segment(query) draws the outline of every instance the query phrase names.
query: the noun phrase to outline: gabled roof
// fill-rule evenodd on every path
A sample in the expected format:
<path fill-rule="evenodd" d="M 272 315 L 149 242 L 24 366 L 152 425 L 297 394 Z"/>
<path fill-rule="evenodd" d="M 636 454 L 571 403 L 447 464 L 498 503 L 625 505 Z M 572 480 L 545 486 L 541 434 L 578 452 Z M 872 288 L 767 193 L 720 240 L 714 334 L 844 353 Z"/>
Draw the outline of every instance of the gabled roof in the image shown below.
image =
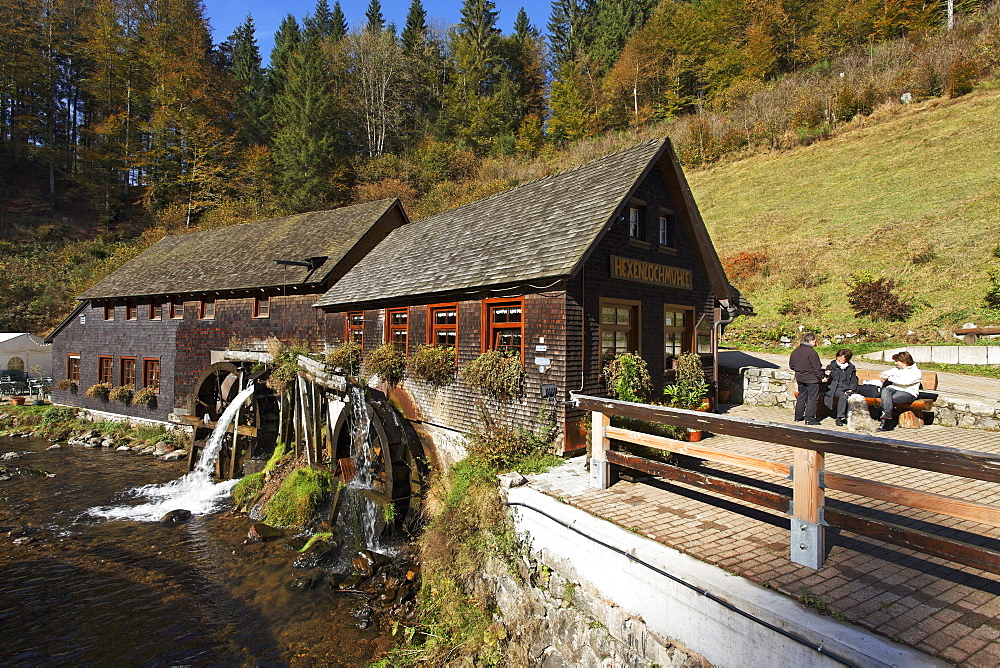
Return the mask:
<path fill-rule="evenodd" d="M 648 172 L 659 163 L 679 209 L 690 209 L 695 204 L 667 139 L 650 141 L 555 175 L 531 181 L 507 191 L 396 229 L 315 303 L 325 308 L 519 283 L 566 278 L 574 275 Z M 729 285 L 696 207 L 694 213 L 680 211 L 684 223 L 702 228 L 695 231 L 696 246 L 719 299 L 729 298 Z"/>
<path fill-rule="evenodd" d="M 324 287 L 346 257 L 380 220 L 392 215 L 398 216 L 392 227 L 408 221 L 397 199 L 387 199 L 332 210 L 299 214 L 286 217 L 166 237 L 79 296 L 81 300 L 230 291 L 287 286 Z M 276 260 L 302 261 L 309 258 L 326 258 L 314 268 L 276 264 Z M 348 268 L 341 266 L 339 274 Z"/>

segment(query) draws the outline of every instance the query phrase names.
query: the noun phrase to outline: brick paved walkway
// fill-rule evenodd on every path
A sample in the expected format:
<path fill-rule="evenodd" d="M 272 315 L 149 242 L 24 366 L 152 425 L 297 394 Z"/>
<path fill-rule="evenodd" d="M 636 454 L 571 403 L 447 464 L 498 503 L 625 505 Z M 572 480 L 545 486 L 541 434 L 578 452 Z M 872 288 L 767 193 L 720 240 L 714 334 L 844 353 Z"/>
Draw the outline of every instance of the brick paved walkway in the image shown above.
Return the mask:
<path fill-rule="evenodd" d="M 850 533 L 828 530 L 829 554 L 823 568 L 816 572 L 789 561 L 789 517 L 671 481 L 620 482 L 603 491 L 590 488 L 583 457 L 544 475 L 528 476 L 532 486 L 582 509 L 768 587 L 773 588 L 847 620 L 961 666 L 1000 666 L 1000 577 Z M 1000 503 L 1000 485 L 828 454 L 825 467 L 837 472 L 988 503 Z M 1000 530 L 830 490 L 828 504 L 903 525 L 1000 549 Z M 1000 433 L 934 425 L 917 430 L 896 430 L 894 438 L 1000 454 Z M 791 463 L 791 448 L 724 436 L 706 438 L 705 444 Z M 727 414 L 778 423 L 791 421 L 790 411 L 778 408 L 735 406 Z M 747 483 L 787 491 L 790 482 L 777 478 L 746 479 Z M 734 477 L 748 472 L 712 464 L 712 470 Z M 844 431 L 827 418 L 821 428 Z"/>

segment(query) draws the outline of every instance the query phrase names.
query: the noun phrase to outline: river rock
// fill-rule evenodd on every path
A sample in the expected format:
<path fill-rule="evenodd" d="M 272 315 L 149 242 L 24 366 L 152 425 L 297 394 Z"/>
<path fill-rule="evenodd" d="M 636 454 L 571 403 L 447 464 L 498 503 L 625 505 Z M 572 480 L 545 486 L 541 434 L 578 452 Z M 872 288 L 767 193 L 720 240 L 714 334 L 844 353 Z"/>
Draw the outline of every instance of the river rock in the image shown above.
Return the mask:
<path fill-rule="evenodd" d="M 161 441 L 156 443 L 153 447 L 153 454 L 157 456 L 162 456 L 176 449 L 174 446 L 164 441 Z"/>
<path fill-rule="evenodd" d="M 118 452 L 130 452 L 131 450 L 130 446 L 125 445 L 121 445 L 116 448 L 117 453 Z"/>
<path fill-rule="evenodd" d="M 105 448 L 111 448 L 115 447 L 115 441 L 110 438 L 106 438 L 108 439 L 104 439 L 101 443 L 101 446 Z"/>
<path fill-rule="evenodd" d="M 28 544 L 33 542 L 33 538 L 29 536 L 23 536 L 13 540 L 13 544 L 20 546 Z"/>
<path fill-rule="evenodd" d="M 374 553 L 368 550 L 366 550 L 357 554 L 352 561 L 352 567 L 357 574 L 366 577 L 372 575 L 375 569 L 375 561 L 373 557 Z"/>
<path fill-rule="evenodd" d="M 340 551 L 335 546 L 324 543 L 314 544 L 309 552 L 298 557 L 292 564 L 293 568 L 306 568 L 306 569 L 319 567 L 326 568 L 336 563 Z"/>
<path fill-rule="evenodd" d="M 172 462 L 173 461 L 178 461 L 187 458 L 187 452 L 185 451 L 179 450 L 177 451 L 170 452 L 163 456 L 164 461 Z"/>
<path fill-rule="evenodd" d="M 313 588 L 317 582 L 313 578 L 307 577 L 299 577 L 287 584 L 287 589 L 294 591 L 306 591 Z"/>
<path fill-rule="evenodd" d="M 247 537 L 243 544 L 250 544 L 268 541 L 282 536 L 283 532 L 281 530 L 262 523 L 255 523 L 249 528 Z"/>
<path fill-rule="evenodd" d="M 20 459 L 22 455 L 17 452 L 11 451 L 0 455 L 0 461 L 10 461 Z"/>
<path fill-rule="evenodd" d="M 497 476 L 501 487 L 507 489 L 522 486 L 527 483 L 527 479 L 523 475 L 516 471 L 505 473 Z"/>
<path fill-rule="evenodd" d="M 183 509 L 175 509 L 164 515 L 159 521 L 160 524 L 171 526 L 176 526 L 185 523 L 192 515 L 191 511 Z"/>
<path fill-rule="evenodd" d="M 46 448 L 46 450 L 50 450 L 61 449 L 62 447 L 63 446 L 58 443 L 54 443 Z"/>

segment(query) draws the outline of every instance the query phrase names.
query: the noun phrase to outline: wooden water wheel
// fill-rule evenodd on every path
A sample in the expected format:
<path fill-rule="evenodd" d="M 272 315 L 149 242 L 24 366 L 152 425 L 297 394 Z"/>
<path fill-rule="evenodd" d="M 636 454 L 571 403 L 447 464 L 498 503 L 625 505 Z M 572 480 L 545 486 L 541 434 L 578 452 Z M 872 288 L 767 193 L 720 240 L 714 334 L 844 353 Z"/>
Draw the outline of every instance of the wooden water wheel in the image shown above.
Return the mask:
<path fill-rule="evenodd" d="M 190 409 L 194 427 L 189 455 L 189 468 L 193 470 L 202 447 L 215 428 L 219 419 L 240 393 L 250 382 L 254 382 L 254 393 L 240 408 L 234 421 L 227 429 L 228 435 L 215 467 L 216 476 L 220 479 L 228 479 L 242 475 L 241 464 L 248 458 L 267 457 L 274 449 L 278 432 L 278 399 L 261 379 L 265 372 L 251 374 L 248 365 L 222 362 L 214 364 L 204 372 L 196 383 Z M 235 431 L 235 446 L 233 441 Z"/>

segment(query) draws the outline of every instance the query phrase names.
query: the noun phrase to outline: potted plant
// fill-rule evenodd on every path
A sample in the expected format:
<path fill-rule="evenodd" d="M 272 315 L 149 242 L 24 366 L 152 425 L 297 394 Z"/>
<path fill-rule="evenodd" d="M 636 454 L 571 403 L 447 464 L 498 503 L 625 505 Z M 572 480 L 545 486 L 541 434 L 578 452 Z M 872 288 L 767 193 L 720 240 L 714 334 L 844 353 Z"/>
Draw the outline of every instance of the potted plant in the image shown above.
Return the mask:
<path fill-rule="evenodd" d="M 454 379 L 455 351 L 454 347 L 440 346 L 429 346 L 421 345 L 410 356 L 407 361 L 406 366 L 409 375 L 422 380 L 433 386 L 440 387 L 450 384 Z"/>
<path fill-rule="evenodd" d="M 693 353 L 685 353 L 678 356 L 675 367 L 675 382 L 664 387 L 663 392 L 669 406 L 682 409 L 707 411 L 709 407 L 708 400 L 708 387 L 700 356 Z M 701 430 L 688 429 L 688 437 L 692 442 L 700 440 L 702 435 Z"/>
<path fill-rule="evenodd" d="M 369 352 L 363 363 L 363 369 L 368 374 L 377 376 L 381 381 L 392 387 L 397 386 L 404 379 L 406 368 L 406 358 L 393 342 L 388 342 Z"/>
<path fill-rule="evenodd" d="M 12 405 L 19 406 L 24 406 L 26 398 L 23 396 L 11 396 L 10 399 Z"/>
<path fill-rule="evenodd" d="M 104 402 L 108 401 L 112 386 L 110 383 L 98 383 L 91 386 L 85 391 L 85 395 L 89 398 L 96 399 Z"/>
<path fill-rule="evenodd" d="M 155 391 L 149 387 L 145 387 L 135 392 L 131 399 L 132 405 L 140 406 L 144 406 L 150 409 L 155 408 L 157 399 Z"/>
<path fill-rule="evenodd" d="M 517 353 L 497 350 L 488 350 L 464 366 L 461 371 L 463 379 L 487 397 L 500 401 L 513 401 L 524 394 L 525 374 L 520 357 Z"/>
<path fill-rule="evenodd" d="M 121 386 L 115 387 L 109 391 L 108 398 L 111 401 L 125 405 L 129 405 L 132 401 L 134 393 L 134 387 L 130 385 Z"/>

